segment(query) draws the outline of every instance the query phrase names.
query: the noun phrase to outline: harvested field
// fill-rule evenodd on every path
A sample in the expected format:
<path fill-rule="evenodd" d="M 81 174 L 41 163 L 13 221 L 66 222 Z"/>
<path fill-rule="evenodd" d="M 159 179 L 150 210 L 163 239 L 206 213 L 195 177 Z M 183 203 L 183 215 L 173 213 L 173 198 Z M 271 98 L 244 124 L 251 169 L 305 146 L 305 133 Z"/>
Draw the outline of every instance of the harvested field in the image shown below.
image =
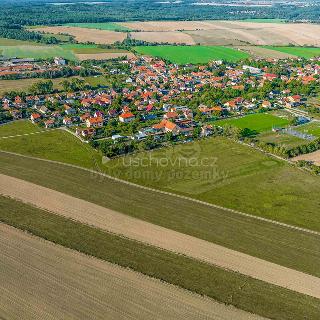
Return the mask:
<path fill-rule="evenodd" d="M 197 295 L 140 274 L 53 244 L 0 223 L 0 289 L 2 293 L 0 297 L 0 317 L 7 319 L 26 319 L 104 319 L 107 313 L 109 319 L 149 319 L 153 318 L 162 319 L 244 319 L 262 319 L 262 318 Z"/>
<path fill-rule="evenodd" d="M 12 197 L 21 201 L 35 206 L 102 229 L 114 233 L 122 235 L 135 240 L 178 253 L 230 270 L 238 272 L 251 277 L 257 279 L 301 293 L 320 298 L 320 279 L 276 264 L 272 263 L 211 243 L 140 220 L 130 217 L 106 208 L 101 207 L 92 203 L 63 194 L 59 192 L 18 179 L 4 175 L 0 175 L 0 194 Z"/>
<path fill-rule="evenodd" d="M 103 53 L 96 53 L 80 54 L 76 54 L 76 56 L 80 61 L 87 60 L 93 60 L 91 59 L 98 60 L 104 60 L 113 59 L 121 57 L 133 58 L 134 56 L 134 54 L 129 52 L 105 52 Z"/>
<path fill-rule="evenodd" d="M 278 59 L 295 58 L 297 57 L 291 54 L 278 51 L 263 47 L 257 46 L 241 45 L 236 47 L 250 54 L 251 56 L 259 58 L 264 58 L 269 59 L 267 58 Z"/>
<path fill-rule="evenodd" d="M 149 42 L 165 43 L 176 44 L 174 43 L 181 44 L 193 45 L 196 43 L 195 42 L 191 36 L 185 33 L 177 31 L 169 31 L 167 32 L 132 32 L 131 35 L 132 38 L 137 40 L 141 40 Z"/>
<path fill-rule="evenodd" d="M 116 32 L 107 30 L 89 29 L 78 27 L 54 26 L 49 27 L 42 27 L 31 29 L 34 31 L 39 31 L 49 33 L 59 34 L 60 33 L 73 35 L 77 41 L 82 42 L 93 42 L 99 44 L 111 44 L 117 41 L 123 41 L 126 37 L 126 33 Z"/>
<path fill-rule="evenodd" d="M 307 45 L 320 46 L 320 25 L 312 24 L 273 23 L 263 22 L 227 21 L 161 21 L 151 22 L 136 22 L 120 23 L 124 26 L 135 30 L 139 30 L 148 32 L 165 31 L 175 31 L 182 30 L 192 37 L 195 43 L 199 43 L 205 45 L 238 45 L 243 44 L 266 45 L 287 45 L 291 43 L 297 45 Z"/>
<path fill-rule="evenodd" d="M 314 164 L 318 166 L 320 166 L 320 150 L 317 150 L 317 151 L 310 153 L 297 156 L 292 159 L 293 161 L 297 161 L 301 160 L 310 161 Z"/>

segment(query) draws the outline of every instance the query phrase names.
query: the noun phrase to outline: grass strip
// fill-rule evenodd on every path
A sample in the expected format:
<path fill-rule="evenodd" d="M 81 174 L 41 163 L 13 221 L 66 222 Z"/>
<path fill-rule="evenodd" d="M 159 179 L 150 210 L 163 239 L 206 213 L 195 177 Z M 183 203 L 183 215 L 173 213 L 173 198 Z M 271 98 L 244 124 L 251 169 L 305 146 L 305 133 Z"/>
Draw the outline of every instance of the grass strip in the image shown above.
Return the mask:
<path fill-rule="evenodd" d="M 0 221 L 61 245 L 84 253 L 137 271 L 200 294 L 208 296 L 218 301 L 236 306 L 238 308 L 273 319 L 297 319 L 318 319 L 320 312 L 320 300 L 304 295 L 235 273 L 224 270 L 192 259 L 111 234 L 104 232 L 100 230 L 36 208 L 26 204 L 4 197 L 0 195 Z"/>

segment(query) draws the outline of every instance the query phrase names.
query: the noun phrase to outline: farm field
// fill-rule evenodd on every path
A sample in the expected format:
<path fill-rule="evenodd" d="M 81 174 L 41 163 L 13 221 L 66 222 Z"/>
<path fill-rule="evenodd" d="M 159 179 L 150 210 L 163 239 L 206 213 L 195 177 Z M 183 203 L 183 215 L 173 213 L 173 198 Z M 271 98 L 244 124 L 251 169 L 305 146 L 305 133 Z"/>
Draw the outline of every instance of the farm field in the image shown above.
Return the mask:
<path fill-rule="evenodd" d="M 140 47 L 135 47 L 134 50 L 141 54 L 154 56 L 155 57 L 159 57 L 169 61 L 173 63 L 182 64 L 195 63 L 193 64 L 202 63 L 206 63 L 210 61 L 215 60 L 237 61 L 248 57 L 248 54 L 240 51 L 225 47 L 213 46 L 144 46 Z"/>
<path fill-rule="evenodd" d="M 43 44 L 30 41 L 26 41 L 18 40 L 14 39 L 0 38 L 0 46 L 18 46 L 22 45 L 27 46 L 43 46 L 41 45 Z"/>
<path fill-rule="evenodd" d="M 112 22 L 107 22 L 109 23 L 71 23 L 65 24 L 65 26 L 78 27 L 90 29 L 96 29 L 113 31 L 126 32 L 131 31 L 131 29 L 123 26 L 120 24 Z"/>
<path fill-rule="evenodd" d="M 266 143 L 270 143 L 283 146 L 287 148 L 291 148 L 305 144 L 308 144 L 310 141 L 290 135 L 285 133 L 279 132 L 266 132 L 258 135 L 257 138 L 258 140 Z"/>
<path fill-rule="evenodd" d="M 0 138 L 3 137 L 12 136 L 22 134 L 26 134 L 36 132 L 43 130 L 45 130 L 45 128 L 41 128 L 34 124 L 33 125 L 30 121 L 22 120 L 18 120 L 20 121 L 16 121 L 1 125 L 0 126 Z"/>
<path fill-rule="evenodd" d="M 164 43 L 167 44 L 167 43 L 172 44 L 179 44 L 194 45 L 196 44 L 193 38 L 189 35 L 185 33 L 177 31 L 173 31 L 161 32 L 156 31 L 154 32 L 131 32 L 130 34 L 131 38 L 138 40 L 150 42 Z"/>
<path fill-rule="evenodd" d="M 13 57 L 24 58 L 29 58 L 42 59 L 53 58 L 57 56 L 65 58 L 71 60 L 77 60 L 73 53 L 69 50 L 64 49 L 59 46 L 39 46 L 31 45 L 33 46 L 26 45 L 16 46 L 10 45 L 8 46 L 0 46 L 0 50 L 4 56 L 11 58 Z"/>
<path fill-rule="evenodd" d="M 235 308 L 221 304 L 211 300 L 145 276 L 127 269 L 66 249 L 2 224 L 0 224 L 1 238 L 0 250 L 2 271 L 0 277 L 1 292 L 6 291 L 0 300 L 0 309 L 11 319 L 19 318 L 19 311 L 24 308 L 24 319 L 47 318 L 54 319 L 65 318 L 66 314 L 72 318 L 80 314 L 85 318 L 98 319 L 99 315 L 108 313 L 108 317 L 115 319 L 124 319 L 123 313 L 133 318 L 150 319 L 150 316 L 159 319 L 188 319 L 192 320 L 196 317 L 200 319 L 216 319 L 216 312 L 222 317 L 228 317 L 246 320 L 260 319 L 260 317 L 252 315 Z M 68 298 L 68 304 L 64 304 L 66 294 Z M 183 316 L 179 310 L 184 310 Z M 6 282 L 6 289 L 2 286 Z M 64 305 L 63 311 L 59 308 Z M 15 286 L 18 281 L 19 287 Z"/>
<path fill-rule="evenodd" d="M 106 233 L 102 231 L 29 206 L 0 196 L 1 207 L 9 208 L 0 212 L 1 220 L 27 231 L 67 247 L 135 270 L 201 294 L 212 297 L 217 300 L 228 304 L 232 303 L 243 309 L 275 319 L 288 320 L 293 316 L 297 319 L 302 319 L 307 315 L 309 319 L 315 319 L 319 311 L 319 300 L 268 284 L 191 259 L 152 247 L 127 239 Z M 232 293 L 233 299 L 229 300 Z M 143 285 L 143 275 L 141 281 Z M 249 314 L 247 319 L 251 319 Z M 87 235 L 84 239 L 83 234 Z"/>
<path fill-rule="evenodd" d="M 308 59 L 316 56 L 320 56 L 320 48 L 293 47 L 277 46 L 268 46 L 265 48 L 281 52 L 288 54 L 290 54 L 294 56 L 306 58 Z"/>
<path fill-rule="evenodd" d="M 99 44 L 111 44 L 117 41 L 123 41 L 126 37 L 126 33 L 117 32 L 108 30 L 89 29 L 85 28 L 77 27 L 55 26 L 50 26 L 46 27 L 40 27 L 32 30 L 56 34 L 62 33 L 63 34 L 68 34 L 74 36 L 77 41 L 82 42 L 91 42 Z"/>
<path fill-rule="evenodd" d="M 287 119 L 278 117 L 268 113 L 260 113 L 254 114 L 238 118 L 227 119 L 215 121 L 214 124 L 220 126 L 230 125 L 235 126 L 242 129 L 247 128 L 257 133 L 259 132 L 270 131 L 274 127 L 285 127 L 290 123 Z"/>
<path fill-rule="evenodd" d="M 252 18 L 254 19 L 249 19 L 237 20 L 240 22 L 246 22 L 263 23 L 285 23 L 287 22 L 283 19 L 270 19 L 264 18 L 266 19 L 262 18 L 260 19 L 258 18 L 256 19 Z"/>
<path fill-rule="evenodd" d="M 298 131 L 305 133 L 310 134 L 316 137 L 320 138 L 320 121 L 316 121 L 294 128 Z"/>
<path fill-rule="evenodd" d="M 273 50 L 270 48 L 259 46 L 246 45 L 240 44 L 242 45 L 236 45 L 232 47 L 237 48 L 248 53 L 249 54 L 254 57 L 269 59 L 267 58 L 276 59 L 296 58 L 296 56 L 295 55 L 279 51 Z"/>

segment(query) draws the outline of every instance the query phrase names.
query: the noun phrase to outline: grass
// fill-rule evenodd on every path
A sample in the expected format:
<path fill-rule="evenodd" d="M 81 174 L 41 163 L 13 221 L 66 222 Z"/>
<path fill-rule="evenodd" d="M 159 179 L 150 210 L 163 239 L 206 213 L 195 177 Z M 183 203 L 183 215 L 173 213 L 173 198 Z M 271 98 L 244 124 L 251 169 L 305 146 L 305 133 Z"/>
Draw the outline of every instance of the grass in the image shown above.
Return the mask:
<path fill-rule="evenodd" d="M 23 120 L 19 120 L 21 121 L 16 121 L 1 125 L 0 126 L 0 138 L 3 137 L 12 136 L 22 134 L 26 134 L 40 131 L 46 129 L 38 127 L 37 125 L 33 124 L 29 121 Z"/>
<path fill-rule="evenodd" d="M 270 143 L 283 146 L 289 149 L 290 148 L 296 147 L 304 144 L 308 144 L 310 141 L 305 140 L 285 133 L 279 132 L 267 132 L 257 135 L 257 139 L 261 141 L 266 143 Z"/>
<path fill-rule="evenodd" d="M 318 122 L 313 122 L 297 127 L 296 130 L 301 132 L 310 134 L 316 137 L 320 138 L 320 122 L 316 121 Z"/>
<path fill-rule="evenodd" d="M 199 238 L 285 266 L 320 277 L 320 271 L 318 267 L 320 260 L 319 236 L 308 234 L 236 214 L 222 209 L 214 208 L 187 200 L 182 200 L 174 196 L 166 195 L 128 185 L 83 170 L 52 163 L 1 153 L 0 162 L 0 172 L 12 176 L 26 180 L 117 211 L 149 222 Z M 308 205 L 304 199 L 304 194 L 301 198 L 303 203 L 297 209 L 301 221 L 316 228 L 319 226 L 317 203 L 309 187 L 309 176 L 303 176 L 298 183 L 304 182 L 296 192 L 300 192 L 303 187 L 313 202 Z M 99 170 L 99 162 L 88 154 L 81 164 L 91 169 Z M 71 162 L 73 150 L 70 146 L 68 152 L 63 153 L 58 149 L 61 161 L 64 154 L 65 162 Z M 256 186 L 257 192 L 249 194 L 244 200 L 253 199 L 250 204 L 261 199 L 259 192 L 259 186 Z M 278 197 L 277 184 L 271 185 L 268 195 L 271 199 Z M 263 175 L 259 175 L 255 180 L 264 179 L 267 175 L 265 171 Z M 88 151 L 83 147 L 82 151 L 76 151 L 77 156 Z M 268 167 L 264 162 L 259 165 L 261 169 Z M 57 159 L 56 155 L 51 154 L 49 159 Z M 290 208 L 295 208 L 297 203 L 292 203 Z M 79 164 L 81 158 L 73 161 Z M 229 185 L 225 190 L 232 190 Z M 40 144 L 39 148 L 43 148 L 44 144 Z M 230 149 L 230 145 L 223 146 Z M 230 152 L 237 152 L 233 148 Z M 313 205 L 313 212 L 309 212 Z M 317 192 L 317 184 L 314 192 Z M 147 174 L 151 171 L 146 169 Z"/>
<path fill-rule="evenodd" d="M 4 139 L 0 140 L 0 149 L 16 152 L 43 158 L 48 158 L 52 160 L 60 161 L 72 164 L 76 164 L 81 166 L 88 167 L 97 159 L 99 158 L 99 154 L 92 148 L 88 145 L 83 143 L 79 140 L 69 133 L 61 130 L 56 130 L 52 131 L 48 131 L 33 135 Z M 17 127 L 21 124 L 15 126 L 17 131 Z"/>
<path fill-rule="evenodd" d="M 119 24 L 112 22 L 108 22 L 106 23 L 68 23 L 64 25 L 66 26 L 79 27 L 83 28 L 94 29 L 107 30 L 112 31 L 127 32 L 132 31 L 131 29 L 123 26 Z"/>
<path fill-rule="evenodd" d="M 308 59 L 316 56 L 320 56 L 320 48 L 312 47 L 303 47 L 285 46 L 264 46 L 265 48 L 270 49 L 281 52 Z"/>
<path fill-rule="evenodd" d="M 13 57 L 24 58 L 45 59 L 57 57 L 62 57 L 66 59 L 72 60 L 76 60 L 75 56 L 71 50 L 66 50 L 59 46 L 38 46 L 23 45 L 19 46 L 0 46 L 0 50 L 2 51 L 2 55 L 6 57 L 12 58 Z"/>
<path fill-rule="evenodd" d="M 61 245 L 134 270 L 200 294 L 208 296 L 218 301 L 228 304 L 232 304 L 238 308 L 273 319 L 297 319 L 317 319 L 320 311 L 320 300 L 307 296 L 232 272 L 222 269 L 179 255 L 98 230 L 92 227 L 37 209 L 25 204 L 0 196 L 0 221 L 31 233 Z"/>
<path fill-rule="evenodd" d="M 22 46 L 20 45 L 28 46 L 42 46 L 42 44 L 36 42 L 28 41 L 18 40 L 14 39 L 0 38 L 0 46 Z"/>
<path fill-rule="evenodd" d="M 235 126 L 242 129 L 247 128 L 253 131 L 258 132 L 270 131 L 274 127 L 282 127 L 286 126 L 290 123 L 287 119 L 278 117 L 271 114 L 265 113 L 259 113 L 257 114 L 253 114 L 238 118 L 234 118 L 215 121 L 214 124 L 220 126 L 230 125 Z"/>
<path fill-rule="evenodd" d="M 108 83 L 108 81 L 106 77 L 104 76 L 89 76 L 91 77 L 86 77 L 84 78 L 87 83 L 91 86 L 95 87 L 106 86 Z"/>
<path fill-rule="evenodd" d="M 206 63 L 213 60 L 223 60 L 233 62 L 243 59 L 248 58 L 250 54 L 237 50 L 221 46 L 180 46 L 163 45 L 159 46 L 148 46 L 134 47 L 134 50 L 140 54 L 149 55 L 167 60 L 173 63 L 180 64 L 187 64 L 191 63 L 193 64 Z"/>

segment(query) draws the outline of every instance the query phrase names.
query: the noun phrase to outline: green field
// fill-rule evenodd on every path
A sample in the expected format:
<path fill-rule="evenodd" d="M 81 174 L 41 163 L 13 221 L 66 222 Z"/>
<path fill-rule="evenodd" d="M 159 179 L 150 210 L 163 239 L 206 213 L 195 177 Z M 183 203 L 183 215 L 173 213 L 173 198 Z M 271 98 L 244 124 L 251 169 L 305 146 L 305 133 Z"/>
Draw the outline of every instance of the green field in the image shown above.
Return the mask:
<path fill-rule="evenodd" d="M 26 41 L 18 40 L 14 39 L 0 38 L 0 46 L 23 46 L 42 46 L 42 44 L 30 41 Z"/>
<path fill-rule="evenodd" d="M 3 137 L 12 136 L 22 134 L 26 134 L 40 131 L 46 129 L 38 127 L 37 125 L 33 124 L 29 121 L 23 120 L 19 120 L 21 121 L 16 121 L 1 125 L 0 126 L 0 138 Z"/>
<path fill-rule="evenodd" d="M 302 125 L 296 128 L 296 130 L 297 130 L 304 133 L 310 134 L 316 137 L 319 137 L 320 139 L 320 121 L 316 121 L 318 122 L 307 123 L 309 124 Z"/>
<path fill-rule="evenodd" d="M 59 46 L 38 46 L 23 45 L 19 46 L 0 46 L 0 51 L 2 51 L 2 55 L 6 57 L 12 58 L 13 57 L 24 58 L 45 59 L 57 57 L 62 57 L 66 59 L 72 60 L 76 60 L 75 55 L 70 50 L 66 50 Z"/>
<path fill-rule="evenodd" d="M 270 49 L 281 52 L 293 55 L 299 57 L 306 58 L 308 59 L 316 56 L 320 56 L 320 48 L 303 47 L 283 46 L 264 46 L 265 48 Z"/>
<path fill-rule="evenodd" d="M 271 130 L 274 127 L 285 127 L 290 123 L 288 119 L 278 117 L 268 113 L 260 113 L 245 116 L 244 117 L 227 119 L 215 121 L 213 124 L 215 125 L 222 126 L 228 125 L 235 126 L 242 129 L 247 128 L 255 132 L 262 132 Z"/>
<path fill-rule="evenodd" d="M 302 319 L 316 320 L 320 311 L 320 300 L 310 297 L 251 278 L 182 256 L 115 235 L 94 228 L 30 206 L 4 197 L 0 197 L 0 221 L 46 239 L 60 245 L 139 272 L 209 297 L 226 304 L 231 304 L 241 309 L 270 318 L 282 320 Z"/>
<path fill-rule="evenodd" d="M 68 23 L 63 25 L 67 26 L 78 27 L 92 29 L 96 29 L 113 31 L 126 32 L 130 31 L 132 30 L 128 28 L 116 23 L 112 22 L 109 22 L 105 23 Z"/>
<path fill-rule="evenodd" d="M 259 134 L 257 137 L 258 140 L 267 143 L 269 143 L 282 146 L 289 149 L 290 148 L 296 147 L 305 144 L 309 143 L 309 141 L 284 133 L 280 132 L 266 132 Z"/>
<path fill-rule="evenodd" d="M 210 61 L 217 60 L 223 60 L 233 62 L 250 57 L 247 53 L 234 49 L 221 46 L 178 46 L 162 45 L 160 46 L 148 46 L 134 47 L 134 49 L 137 53 L 145 55 L 149 55 L 167 60 L 173 63 L 180 64 L 187 64 L 191 63 L 193 64 L 206 63 Z"/>

